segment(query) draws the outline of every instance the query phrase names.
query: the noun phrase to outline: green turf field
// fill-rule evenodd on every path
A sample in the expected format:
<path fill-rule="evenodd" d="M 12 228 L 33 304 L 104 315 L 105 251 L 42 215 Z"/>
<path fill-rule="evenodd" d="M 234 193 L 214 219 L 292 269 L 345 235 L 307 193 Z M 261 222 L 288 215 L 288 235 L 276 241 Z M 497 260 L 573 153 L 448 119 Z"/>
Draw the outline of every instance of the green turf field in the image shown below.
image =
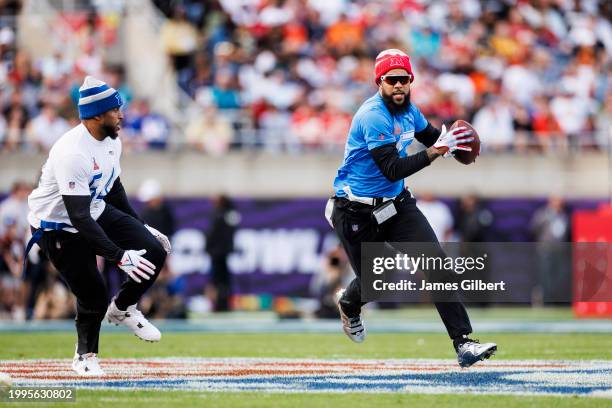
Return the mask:
<path fill-rule="evenodd" d="M 351 343 L 342 334 L 223 334 L 165 333 L 160 343 L 153 344 L 141 342 L 132 335 L 125 333 L 102 333 L 100 358 L 191 357 L 258 357 L 336 359 L 357 359 L 437 358 L 451 360 L 456 357 L 448 339 L 442 334 L 371 334 L 365 343 L 359 345 Z M 298 394 L 234 392 L 111 391 L 78 390 L 77 403 L 69 405 L 90 407 L 128 404 L 132 407 L 147 406 L 194 406 L 263 407 L 350 406 L 433 406 L 508 407 L 523 406 L 588 407 L 610 406 L 611 400 L 602 398 L 574 397 L 477 395 L 346 394 L 306 393 Z M 483 341 L 498 342 L 499 350 L 494 360 L 532 359 L 543 360 L 612 360 L 612 334 L 531 334 L 481 333 L 478 337 Z M 0 360 L 47 358 L 70 358 L 74 349 L 75 335 L 71 333 L 1 333 L 0 338 Z"/>
<path fill-rule="evenodd" d="M 449 338 L 442 334 L 369 334 L 366 342 L 359 344 L 350 343 L 343 334 L 221 334 L 165 333 L 160 343 L 143 343 L 132 335 L 114 333 L 108 334 L 102 333 L 100 341 L 100 358 L 109 357 L 137 358 L 142 357 L 247 357 L 365 359 L 394 358 L 443 358 L 452 359 L 456 357 Z M 536 334 L 483 333 L 478 336 L 481 341 L 495 341 L 499 348 L 495 359 L 553 359 L 557 360 L 572 359 L 597 359 L 612 360 L 612 334 Z M 1 333 L 0 338 L 0 359 L 43 358 L 68 358 L 72 356 L 76 337 L 71 333 Z"/>

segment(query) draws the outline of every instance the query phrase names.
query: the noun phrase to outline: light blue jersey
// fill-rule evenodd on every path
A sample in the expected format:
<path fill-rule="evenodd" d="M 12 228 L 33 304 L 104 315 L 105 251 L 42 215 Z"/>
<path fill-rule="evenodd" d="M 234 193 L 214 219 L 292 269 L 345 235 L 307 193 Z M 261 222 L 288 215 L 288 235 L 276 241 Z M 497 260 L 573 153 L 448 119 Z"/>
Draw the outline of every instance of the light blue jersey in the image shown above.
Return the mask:
<path fill-rule="evenodd" d="M 347 185 L 353 195 L 361 197 L 392 197 L 401 193 L 404 188 L 404 180 L 391 182 L 382 174 L 370 153 L 371 150 L 386 144 L 394 143 L 401 157 L 406 157 L 407 147 L 413 142 L 415 133 L 425 129 L 428 122 L 416 106 L 411 105 L 409 110 L 405 113 L 393 116 L 387 108 L 381 95 L 377 93 L 363 103 L 353 118 L 346 144 L 343 164 L 339 169 L 334 182 L 335 196 L 342 197 L 348 196 L 345 191 Z"/>

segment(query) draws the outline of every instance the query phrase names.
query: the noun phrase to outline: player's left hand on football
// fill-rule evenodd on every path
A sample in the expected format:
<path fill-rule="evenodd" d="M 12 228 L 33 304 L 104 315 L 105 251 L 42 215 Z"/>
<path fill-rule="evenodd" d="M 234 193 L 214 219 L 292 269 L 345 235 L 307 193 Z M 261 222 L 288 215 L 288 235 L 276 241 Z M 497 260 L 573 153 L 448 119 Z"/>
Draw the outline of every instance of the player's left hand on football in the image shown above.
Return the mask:
<path fill-rule="evenodd" d="M 465 127 L 458 127 L 447 131 L 445 125 L 442 125 L 441 133 L 438 139 L 434 144 L 433 147 L 444 152 L 444 157 L 448 157 L 453 155 L 451 154 L 457 150 L 470 151 L 472 148 L 463 144 L 473 141 L 472 131 Z"/>
<path fill-rule="evenodd" d="M 168 255 L 171 251 L 171 245 L 169 240 L 167 236 L 163 234 L 156 229 L 146 224 L 145 225 L 145 226 L 151 233 L 160 243 Z"/>

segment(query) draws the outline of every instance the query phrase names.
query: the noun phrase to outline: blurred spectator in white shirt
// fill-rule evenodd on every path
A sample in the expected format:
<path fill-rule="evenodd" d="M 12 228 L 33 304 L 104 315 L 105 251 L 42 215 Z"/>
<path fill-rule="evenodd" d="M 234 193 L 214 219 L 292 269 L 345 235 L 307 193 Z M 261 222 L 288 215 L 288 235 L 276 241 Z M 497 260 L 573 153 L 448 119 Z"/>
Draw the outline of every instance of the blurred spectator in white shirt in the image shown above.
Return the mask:
<path fill-rule="evenodd" d="M 521 104 L 528 105 L 530 104 L 534 96 L 538 94 L 542 91 L 540 80 L 535 72 L 531 68 L 521 64 L 514 64 L 507 68 L 504 72 L 502 79 L 502 83 L 505 92 L 513 98 L 517 102 Z"/>
<path fill-rule="evenodd" d="M 577 139 L 581 134 L 587 128 L 590 111 L 590 99 L 582 98 L 574 94 L 565 86 L 561 83 L 561 88 L 557 96 L 551 101 L 550 105 L 551 111 L 562 131 L 571 139 Z"/>
<path fill-rule="evenodd" d="M 484 148 L 492 148 L 495 150 L 500 150 L 510 147 L 514 140 L 514 130 L 512 113 L 509 104 L 499 97 L 490 95 L 486 100 L 485 105 L 474 115 L 473 125 L 482 139 Z"/>
<path fill-rule="evenodd" d="M 27 131 L 29 143 L 38 149 L 44 151 L 48 151 L 59 138 L 70 129 L 69 123 L 63 118 L 58 115 L 55 107 L 49 104 L 44 104 L 39 115 L 33 119 L 30 123 Z"/>
<path fill-rule="evenodd" d="M 259 21 L 263 26 L 270 27 L 274 27 L 283 25 L 289 22 L 293 18 L 293 14 L 292 10 L 288 7 L 285 1 L 281 0 L 272 0 L 274 1 L 269 1 L 267 5 L 263 8 L 259 14 Z"/>
<path fill-rule="evenodd" d="M 454 73 L 444 73 L 438 77 L 438 87 L 444 92 L 452 93 L 458 101 L 464 105 L 472 106 L 474 102 L 475 91 L 473 82 L 467 75 Z"/>
<path fill-rule="evenodd" d="M 61 51 L 56 50 L 52 55 L 43 59 L 40 67 L 43 77 L 48 79 L 55 80 L 61 79 L 65 75 L 72 73 L 72 63 L 67 59 L 63 57 Z"/>
<path fill-rule="evenodd" d="M 212 104 L 203 108 L 201 113 L 194 116 L 188 124 L 185 132 L 186 136 L 186 141 L 189 146 L 198 150 L 214 155 L 222 155 L 227 152 L 232 141 L 234 132 L 231 124 Z"/>
<path fill-rule="evenodd" d="M 419 195 L 417 202 L 417 208 L 422 212 L 429 222 L 439 242 L 448 242 L 453 239 L 452 233 L 453 231 L 453 218 L 448 206 L 441 201 L 435 199 L 431 193 L 426 192 Z"/>

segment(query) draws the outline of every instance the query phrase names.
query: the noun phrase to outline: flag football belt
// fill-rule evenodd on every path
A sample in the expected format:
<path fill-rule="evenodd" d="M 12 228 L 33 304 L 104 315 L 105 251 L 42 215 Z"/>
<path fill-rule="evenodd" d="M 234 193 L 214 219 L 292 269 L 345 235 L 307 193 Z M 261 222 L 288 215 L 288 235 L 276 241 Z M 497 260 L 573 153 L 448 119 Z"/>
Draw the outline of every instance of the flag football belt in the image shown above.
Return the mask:
<path fill-rule="evenodd" d="M 40 220 L 40 228 L 36 229 L 32 235 L 25 248 L 23 259 L 22 271 L 25 272 L 26 263 L 28 258 L 28 255 L 34 244 L 38 243 L 42 237 L 45 230 L 51 230 L 60 231 L 66 228 L 72 228 L 72 226 L 66 223 L 62 223 Z"/>
<path fill-rule="evenodd" d="M 392 218 L 397 214 L 397 209 L 395 205 L 396 200 L 400 202 L 407 198 L 412 196 L 409 190 L 406 188 L 401 193 L 394 197 L 359 197 L 352 194 L 349 188 L 346 188 L 347 197 L 341 197 L 340 200 L 345 200 L 351 203 L 366 204 L 368 207 L 360 209 L 356 208 L 351 208 L 352 211 L 369 213 L 378 225 L 380 225 Z"/>
<path fill-rule="evenodd" d="M 393 200 L 402 200 L 407 197 L 411 197 L 411 194 L 407 187 L 401 193 L 394 197 L 361 197 L 353 195 L 350 191 L 344 191 L 347 193 L 347 197 L 342 197 L 348 200 L 348 201 L 355 202 L 371 206 L 377 206 L 383 203 Z"/>

